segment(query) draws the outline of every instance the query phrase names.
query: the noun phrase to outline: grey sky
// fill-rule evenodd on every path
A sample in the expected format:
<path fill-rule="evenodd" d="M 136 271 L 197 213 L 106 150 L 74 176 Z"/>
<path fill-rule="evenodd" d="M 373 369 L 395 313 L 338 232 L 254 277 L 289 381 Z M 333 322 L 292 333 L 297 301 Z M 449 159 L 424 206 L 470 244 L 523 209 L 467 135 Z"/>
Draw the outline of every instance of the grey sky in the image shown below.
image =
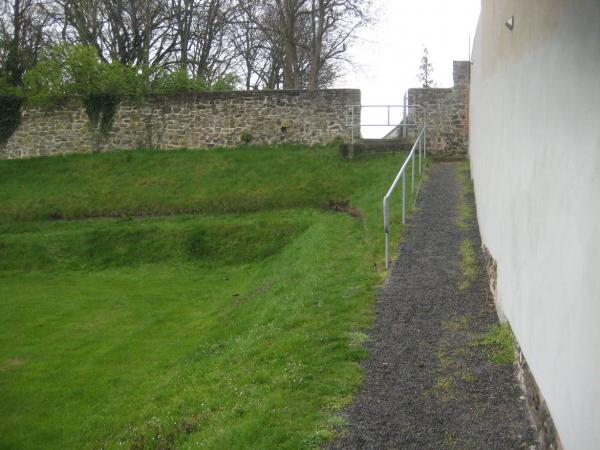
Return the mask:
<path fill-rule="evenodd" d="M 419 87 L 417 73 L 424 46 L 428 48 L 431 61 L 434 67 L 433 78 L 438 87 L 448 87 L 452 85 L 452 60 L 468 60 L 469 38 L 474 36 L 480 9 L 480 0 L 374 0 L 378 11 L 378 22 L 369 29 L 361 30 L 360 37 L 350 50 L 350 56 L 356 67 L 349 69 L 345 77 L 337 82 L 336 87 L 360 88 L 362 92 L 362 104 L 402 104 L 404 92 L 410 87 Z M 387 113 L 382 110 L 377 113 L 364 109 L 362 122 L 385 121 Z M 382 135 L 387 131 L 382 128 L 373 128 L 363 127 L 363 135 L 370 137 Z"/>

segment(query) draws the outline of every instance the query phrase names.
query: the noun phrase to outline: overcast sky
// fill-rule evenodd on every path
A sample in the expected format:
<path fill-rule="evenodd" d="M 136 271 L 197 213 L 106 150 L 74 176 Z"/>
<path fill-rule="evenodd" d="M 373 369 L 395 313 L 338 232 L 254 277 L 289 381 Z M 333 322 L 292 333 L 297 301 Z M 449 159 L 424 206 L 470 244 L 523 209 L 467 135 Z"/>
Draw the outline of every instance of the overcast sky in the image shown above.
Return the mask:
<path fill-rule="evenodd" d="M 469 35 L 473 41 L 480 8 L 480 0 L 374 0 L 377 10 L 377 22 L 371 28 L 360 31 L 360 38 L 349 51 L 350 58 L 355 64 L 355 68 L 349 68 L 345 77 L 336 83 L 336 87 L 359 88 L 362 92 L 362 104 L 398 104 L 403 102 L 403 94 L 409 87 L 419 87 L 417 74 L 424 47 L 429 50 L 430 61 L 433 65 L 433 79 L 437 87 L 452 87 L 452 60 L 468 60 Z M 376 122 L 387 121 L 387 113 L 382 110 L 376 115 L 364 108 L 362 121 Z M 363 127 L 363 135 L 367 137 L 376 137 L 384 134 L 390 129 Z M 393 115 L 394 120 L 400 117 L 400 111 Z"/>

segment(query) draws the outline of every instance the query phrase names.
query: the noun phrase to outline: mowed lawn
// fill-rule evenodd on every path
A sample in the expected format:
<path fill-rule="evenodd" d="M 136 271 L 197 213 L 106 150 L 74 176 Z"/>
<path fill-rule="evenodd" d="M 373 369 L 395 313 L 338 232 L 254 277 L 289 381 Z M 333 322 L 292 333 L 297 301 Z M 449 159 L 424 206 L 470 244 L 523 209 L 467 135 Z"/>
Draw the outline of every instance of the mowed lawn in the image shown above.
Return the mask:
<path fill-rule="evenodd" d="M 372 320 L 376 288 L 382 279 L 383 237 L 381 199 L 403 161 L 404 154 L 371 155 L 344 161 L 334 147 L 275 146 L 204 151 L 136 151 L 0 162 L 0 448 L 14 449 L 123 448 L 318 448 L 344 424 L 337 412 L 351 400 L 361 381 L 360 361 L 365 357 L 364 334 Z M 392 206 L 395 244 L 401 235 L 399 194 Z"/>

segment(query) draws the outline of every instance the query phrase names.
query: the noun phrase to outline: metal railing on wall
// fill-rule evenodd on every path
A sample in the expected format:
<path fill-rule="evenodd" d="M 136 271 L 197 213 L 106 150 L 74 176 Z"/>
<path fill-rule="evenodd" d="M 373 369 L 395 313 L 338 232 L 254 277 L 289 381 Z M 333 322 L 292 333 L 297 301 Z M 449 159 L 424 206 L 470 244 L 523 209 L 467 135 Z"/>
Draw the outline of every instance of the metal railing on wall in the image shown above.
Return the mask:
<path fill-rule="evenodd" d="M 411 193 L 414 194 L 415 190 L 415 173 L 416 167 L 415 160 L 418 151 L 418 168 L 419 176 L 421 175 L 425 165 L 427 149 L 426 144 L 426 132 L 427 128 L 424 124 L 410 152 L 383 199 L 383 212 L 385 239 L 385 267 L 389 269 L 390 251 L 390 199 L 401 179 L 402 182 L 402 224 L 406 224 L 406 172 L 409 162 L 411 162 Z"/>
<path fill-rule="evenodd" d="M 351 137 L 351 144 L 354 144 L 357 137 L 360 136 L 360 127 L 394 127 L 402 130 L 402 137 L 406 138 L 409 128 L 423 125 L 419 123 L 408 123 L 409 120 L 416 117 L 416 112 L 422 109 L 419 105 L 405 103 L 401 104 L 381 105 L 346 105 L 345 126 L 350 129 Z M 382 109 L 387 110 L 387 121 L 384 123 L 361 123 L 362 109 Z M 395 109 L 402 109 L 402 119 L 400 123 L 394 122 L 391 118 L 391 111 Z M 356 132 L 357 128 L 359 132 Z"/>

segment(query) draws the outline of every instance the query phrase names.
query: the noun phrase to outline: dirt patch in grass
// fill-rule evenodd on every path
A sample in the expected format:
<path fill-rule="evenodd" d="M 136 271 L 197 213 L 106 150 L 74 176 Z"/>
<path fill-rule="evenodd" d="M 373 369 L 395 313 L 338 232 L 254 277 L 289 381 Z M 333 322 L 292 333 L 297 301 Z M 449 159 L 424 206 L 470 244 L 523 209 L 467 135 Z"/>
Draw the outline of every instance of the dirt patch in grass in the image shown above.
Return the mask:
<path fill-rule="evenodd" d="M 258 288 L 252 292 L 247 295 L 242 296 L 237 298 L 234 303 L 234 307 L 238 307 L 244 303 L 254 300 L 267 293 L 272 288 L 274 283 L 270 282 L 266 282 Z M 236 297 L 240 294 L 234 294 Z"/>
<path fill-rule="evenodd" d="M 323 207 L 324 210 L 342 213 L 346 213 L 356 218 L 361 218 L 362 214 L 360 210 L 352 206 L 349 200 L 330 200 L 324 204 Z"/>
<path fill-rule="evenodd" d="M 126 438 L 130 443 L 130 450 L 169 450 L 179 448 L 182 438 L 192 434 L 197 430 L 202 420 L 201 415 L 196 415 L 179 421 L 165 420 L 160 420 L 156 418 L 151 419 L 141 427 L 132 430 Z"/>
<path fill-rule="evenodd" d="M 0 362 L 0 371 L 7 371 L 18 367 L 23 365 L 26 361 L 23 359 L 18 357 L 15 357 L 4 360 L 1 364 Z"/>

